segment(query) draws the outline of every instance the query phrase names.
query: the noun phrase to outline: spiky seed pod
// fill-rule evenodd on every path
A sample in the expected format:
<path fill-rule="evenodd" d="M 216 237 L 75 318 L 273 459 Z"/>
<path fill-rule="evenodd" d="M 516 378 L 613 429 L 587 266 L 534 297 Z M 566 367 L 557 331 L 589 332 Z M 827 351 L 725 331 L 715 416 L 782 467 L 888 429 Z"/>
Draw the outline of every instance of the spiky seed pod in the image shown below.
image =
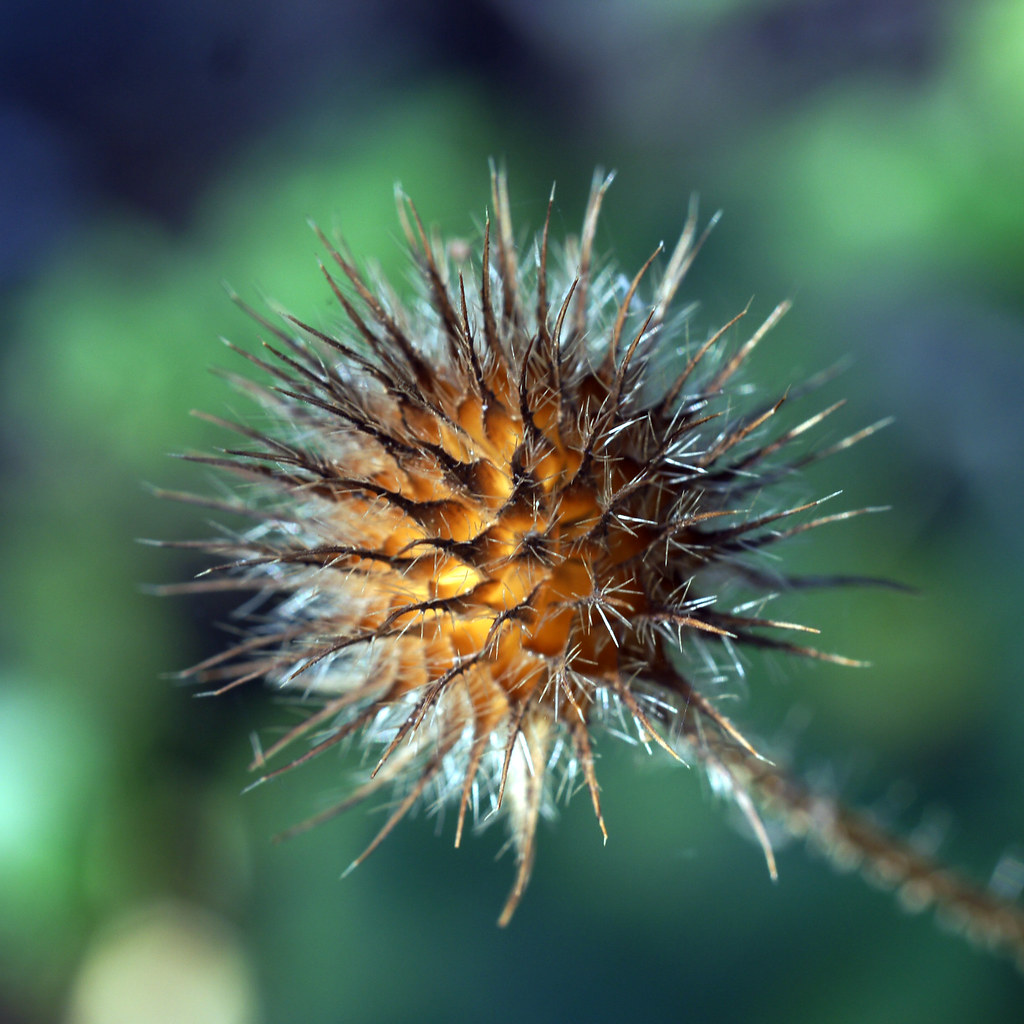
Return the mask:
<path fill-rule="evenodd" d="M 517 855 L 517 874 L 499 923 L 508 922 L 530 877 L 538 821 L 556 777 L 581 775 L 604 834 L 592 733 L 606 722 L 702 765 L 748 816 L 774 875 L 771 848 L 754 804 L 768 802 L 798 831 L 816 831 L 833 851 L 880 861 L 875 833 L 852 814 L 820 813 L 824 803 L 768 764 L 716 706 L 707 665 L 730 664 L 742 644 L 853 665 L 798 640 L 810 627 L 766 617 L 764 606 L 782 589 L 849 582 L 841 577 L 792 578 L 762 560 L 764 548 L 857 511 L 815 517 L 816 502 L 772 505 L 772 483 L 867 436 L 878 424 L 812 454 L 794 454 L 798 441 L 838 406 L 816 411 L 797 425 L 772 432 L 769 421 L 784 403 L 812 391 L 815 382 L 760 405 L 735 383 L 741 367 L 787 308 L 781 305 L 737 347 L 723 348 L 742 313 L 699 345 L 688 344 L 671 312 L 678 289 L 703 241 L 694 207 L 655 287 L 647 287 L 660 247 L 628 284 L 595 260 L 594 234 L 609 178 L 595 177 L 580 236 L 556 252 L 549 239 L 550 211 L 534 247 L 517 250 L 505 178 L 492 173 L 492 217 L 485 224 L 479 262 L 428 237 L 410 200 L 398 195 L 401 222 L 415 261 L 420 291 L 415 306 L 405 306 L 322 237 L 331 264 L 321 269 L 348 322 L 336 335 L 286 315 L 280 326 L 247 310 L 272 335 L 265 358 L 240 352 L 271 379 L 268 388 L 237 379 L 278 421 L 272 434 L 219 420 L 254 446 L 196 458 L 253 482 L 243 502 L 205 502 L 254 517 L 257 525 L 242 535 L 197 543 L 223 561 L 185 589 L 255 590 L 277 604 L 253 624 L 247 638 L 190 671 L 220 692 L 257 678 L 302 692 L 316 710 L 260 756 L 254 766 L 267 778 L 305 762 L 355 734 L 376 754 L 370 778 L 343 803 L 300 827 L 337 813 L 393 783 L 401 793 L 393 812 L 358 864 L 419 800 L 452 800 L 457 805 L 456 846 L 470 807 L 506 817 Z M 927 902 L 939 898 L 934 877 L 910 849 L 889 845 L 888 874 Z M 1021 921 L 996 904 L 987 918 L 1000 941 L 1020 943 Z M 275 771 L 264 764 L 304 737 L 313 745 Z M 985 894 L 966 887 L 959 902 L 984 902 Z"/>

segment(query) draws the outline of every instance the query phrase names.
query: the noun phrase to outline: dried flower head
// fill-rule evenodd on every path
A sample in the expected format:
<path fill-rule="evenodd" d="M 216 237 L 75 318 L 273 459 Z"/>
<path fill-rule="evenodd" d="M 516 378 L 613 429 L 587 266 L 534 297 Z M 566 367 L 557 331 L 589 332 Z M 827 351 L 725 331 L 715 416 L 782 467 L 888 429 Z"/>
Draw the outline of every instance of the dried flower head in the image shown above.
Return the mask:
<path fill-rule="evenodd" d="M 393 784 L 400 792 L 393 812 L 358 864 L 418 801 L 452 801 L 457 805 L 456 846 L 470 808 L 477 817 L 505 817 L 517 855 L 516 879 L 499 921 L 508 922 L 530 877 L 538 818 L 566 776 L 582 778 L 604 833 L 593 747 L 594 733 L 606 726 L 699 764 L 744 812 L 761 841 L 771 873 L 776 867 L 756 806 L 780 812 L 795 831 L 814 830 L 839 857 L 870 860 L 920 903 L 942 898 L 936 872 L 912 849 L 883 839 L 862 820 L 810 793 L 764 760 L 716 705 L 716 679 L 744 645 L 849 664 L 802 641 L 811 628 L 771 617 L 765 606 L 785 589 L 850 582 L 848 577 L 789 577 L 762 554 L 793 535 L 858 513 L 814 514 L 818 500 L 792 506 L 772 498 L 772 486 L 812 461 L 848 447 L 877 428 L 871 426 L 820 451 L 800 451 L 804 437 L 838 406 L 818 410 L 788 429 L 771 429 L 780 406 L 812 392 L 819 379 L 763 404 L 736 383 L 742 366 L 785 311 L 784 303 L 736 346 L 728 338 L 746 311 L 699 343 L 690 342 L 672 302 L 703 241 L 694 209 L 654 286 L 660 247 L 630 281 L 595 259 L 595 227 L 610 178 L 595 178 L 579 236 L 556 248 L 549 237 L 551 209 L 535 245 L 517 249 L 505 176 L 492 173 L 492 209 L 475 262 L 463 242 L 444 246 L 425 231 L 411 202 L 399 194 L 399 215 L 416 265 L 419 296 L 407 306 L 381 281 L 371 281 L 321 234 L 332 264 L 321 268 L 348 322 L 334 334 L 287 315 L 279 325 L 248 310 L 272 336 L 265 358 L 240 352 L 269 377 L 269 387 L 235 380 L 271 413 L 277 425 L 269 432 L 219 420 L 254 446 L 196 458 L 252 482 L 242 501 L 204 502 L 255 519 L 249 532 L 198 543 L 224 562 L 188 587 L 252 590 L 269 601 L 243 640 L 190 671 L 222 691 L 256 678 L 300 691 L 315 710 L 256 760 L 257 769 L 304 737 L 313 745 L 263 778 L 302 764 L 355 734 L 375 754 L 367 781 L 319 821 Z M 964 887 L 959 902 L 984 901 L 984 895 Z M 999 937 L 1017 927 L 1011 915 Z"/>

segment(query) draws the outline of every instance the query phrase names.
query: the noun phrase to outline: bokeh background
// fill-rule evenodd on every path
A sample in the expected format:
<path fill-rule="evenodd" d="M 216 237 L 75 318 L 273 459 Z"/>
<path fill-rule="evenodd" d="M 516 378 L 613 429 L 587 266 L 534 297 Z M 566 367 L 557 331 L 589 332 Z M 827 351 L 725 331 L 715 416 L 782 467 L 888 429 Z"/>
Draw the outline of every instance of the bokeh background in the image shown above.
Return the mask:
<path fill-rule="evenodd" d="M 754 361 L 750 377 L 769 392 L 846 358 L 850 365 L 822 400 L 850 399 L 828 428 L 833 438 L 892 413 L 894 426 L 813 472 L 812 494 L 842 489 L 848 506 L 892 504 L 892 512 L 815 532 L 790 548 L 794 566 L 896 577 L 918 588 L 914 596 L 869 589 L 791 601 L 785 610 L 823 627 L 828 647 L 874 663 L 865 671 L 751 658 L 735 717 L 827 790 L 844 795 L 982 879 L 1024 844 L 1024 578 L 1024 6 L 1016 0 L 541 0 L 326 2 L 7 0 L 0 9 L 0 340 L 2 404 L 0 755 L 0 1019 L 23 1024 L 258 1024 L 415 1021 L 1020 1021 L 1023 977 L 795 844 L 781 848 L 779 884 L 697 775 L 607 739 L 597 746 L 610 840 L 603 848 L 585 796 L 542 830 L 536 876 L 510 929 L 493 926 L 513 871 L 498 828 L 452 851 L 452 817 L 409 820 L 350 878 L 338 876 L 381 823 L 363 810 L 279 846 L 270 837 L 332 800 L 360 768 L 357 757 L 333 758 L 243 796 L 251 742 L 295 713 L 258 689 L 206 701 L 167 675 L 218 649 L 230 608 L 215 601 L 152 598 L 141 585 L 186 578 L 201 567 L 180 553 L 138 546 L 134 538 L 205 535 L 203 512 L 154 500 L 145 485 L 205 489 L 204 473 L 165 454 L 223 441 L 187 411 L 226 413 L 239 403 L 206 368 L 233 364 L 218 335 L 252 345 L 256 329 L 226 299 L 225 279 L 252 302 L 274 299 L 323 324 L 339 317 L 318 276 L 310 216 L 401 282 L 405 273 L 391 189 L 400 180 L 428 221 L 470 238 L 488 202 L 487 157 L 506 161 L 518 223 L 540 227 L 551 181 L 558 181 L 555 230 L 576 231 L 594 166 L 618 169 L 599 243 L 631 269 L 679 231 L 690 194 L 724 213 L 685 289 L 700 337 L 748 303 L 763 316 L 784 296 L 797 304 Z"/>

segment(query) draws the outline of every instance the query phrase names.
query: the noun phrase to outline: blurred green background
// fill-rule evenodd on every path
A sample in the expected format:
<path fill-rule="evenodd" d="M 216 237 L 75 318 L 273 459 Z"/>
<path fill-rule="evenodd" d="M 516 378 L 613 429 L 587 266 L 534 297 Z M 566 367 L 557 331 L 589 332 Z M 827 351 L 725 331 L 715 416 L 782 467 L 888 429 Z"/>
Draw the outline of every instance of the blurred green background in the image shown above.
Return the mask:
<path fill-rule="evenodd" d="M 756 314 L 791 296 L 797 304 L 752 363 L 751 378 L 769 392 L 850 356 L 824 400 L 848 397 L 831 437 L 892 413 L 894 426 L 813 472 L 813 493 L 843 489 L 847 506 L 892 504 L 892 512 L 812 533 L 786 555 L 801 570 L 864 572 L 908 581 L 916 596 L 867 589 L 789 600 L 786 612 L 823 627 L 825 647 L 873 662 L 865 671 L 750 658 L 738 720 L 826 788 L 856 801 L 982 879 L 1024 842 L 1024 628 L 1024 335 L 1024 6 L 1016 0 L 935 3 L 922 0 L 667 0 L 326 3 L 9 3 L 0 50 L 0 308 L 3 400 L 0 718 L 0 1020 L 108 1024 L 444 1021 L 1021 1021 L 1022 977 L 794 843 L 781 849 L 778 885 L 698 776 L 605 737 L 597 747 L 610 840 L 604 848 L 585 797 L 542 830 L 535 878 L 510 928 L 493 925 L 513 873 L 497 828 L 452 851 L 453 820 L 419 814 L 344 882 L 337 876 L 379 828 L 380 813 L 359 811 L 280 846 L 272 835 L 330 802 L 360 768 L 357 758 L 332 758 L 243 796 L 251 740 L 295 714 L 258 689 L 204 701 L 166 675 L 218 649 L 227 603 L 145 596 L 141 584 L 187 579 L 201 564 L 133 541 L 206 534 L 204 513 L 152 499 L 144 484 L 205 490 L 204 473 L 165 454 L 224 441 L 187 411 L 227 413 L 241 403 L 206 368 L 236 365 L 217 336 L 251 345 L 256 330 L 226 299 L 224 279 L 251 301 L 276 300 L 316 323 L 338 318 L 317 271 L 310 216 L 399 281 L 406 275 L 391 189 L 400 180 L 426 219 L 453 234 L 472 236 L 488 202 L 487 157 L 506 161 L 519 226 L 540 227 L 551 181 L 558 183 L 554 230 L 576 231 L 594 166 L 618 170 L 598 242 L 630 271 L 680 228 L 691 191 L 724 214 L 684 289 L 700 336 L 753 299 Z"/>

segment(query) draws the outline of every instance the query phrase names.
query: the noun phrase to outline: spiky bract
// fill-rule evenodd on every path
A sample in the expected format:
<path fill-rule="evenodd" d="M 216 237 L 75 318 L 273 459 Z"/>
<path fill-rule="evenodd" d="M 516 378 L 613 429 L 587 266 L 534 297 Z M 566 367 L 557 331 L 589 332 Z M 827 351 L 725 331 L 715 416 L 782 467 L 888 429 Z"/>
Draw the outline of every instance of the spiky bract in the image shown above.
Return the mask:
<path fill-rule="evenodd" d="M 358 732 L 377 754 L 369 780 L 331 814 L 391 783 L 399 783 L 398 803 L 370 850 L 418 800 L 452 798 L 458 806 L 455 840 L 459 842 L 468 808 L 506 815 L 518 857 L 517 878 L 500 920 L 508 921 L 530 876 L 538 817 L 549 795 L 553 768 L 582 776 L 603 830 L 592 743 L 594 728 L 609 720 L 676 755 L 688 752 L 727 785 L 756 828 L 761 828 L 742 780 L 722 751 L 754 752 L 714 703 L 703 682 L 718 646 L 731 662 L 738 644 L 831 658 L 790 638 L 805 627 L 764 617 L 765 601 L 792 582 L 758 559 L 761 548 L 838 516 L 780 523 L 816 504 L 773 506 L 764 489 L 822 453 L 787 456 L 797 439 L 832 409 L 773 434 L 767 424 L 784 400 L 758 405 L 736 383 L 737 371 L 786 307 L 780 306 L 738 346 L 728 347 L 727 326 L 692 345 L 671 305 L 702 240 L 694 208 L 655 288 L 645 287 L 660 248 L 629 283 L 612 267 L 596 269 L 593 240 L 608 179 L 595 178 L 580 236 L 556 250 L 549 240 L 550 213 L 534 246 L 517 250 L 504 176 L 492 176 L 493 217 L 486 222 L 478 263 L 427 236 L 411 203 L 399 196 L 400 217 L 417 267 L 420 297 L 407 307 L 321 236 L 334 266 L 322 269 L 348 323 L 331 333 L 287 315 L 279 326 L 249 310 L 273 336 L 265 358 L 244 354 L 272 379 L 267 389 L 242 381 L 279 423 L 270 434 L 228 423 L 256 446 L 202 459 L 257 484 L 243 507 L 259 524 L 244 535 L 203 544 L 229 560 L 196 586 L 254 589 L 276 597 L 278 607 L 236 646 L 196 667 L 195 675 L 223 690 L 257 677 L 302 691 L 319 708 L 264 754 L 269 759 L 301 737 L 315 736 L 313 746 L 277 771 L 302 763 Z"/>

